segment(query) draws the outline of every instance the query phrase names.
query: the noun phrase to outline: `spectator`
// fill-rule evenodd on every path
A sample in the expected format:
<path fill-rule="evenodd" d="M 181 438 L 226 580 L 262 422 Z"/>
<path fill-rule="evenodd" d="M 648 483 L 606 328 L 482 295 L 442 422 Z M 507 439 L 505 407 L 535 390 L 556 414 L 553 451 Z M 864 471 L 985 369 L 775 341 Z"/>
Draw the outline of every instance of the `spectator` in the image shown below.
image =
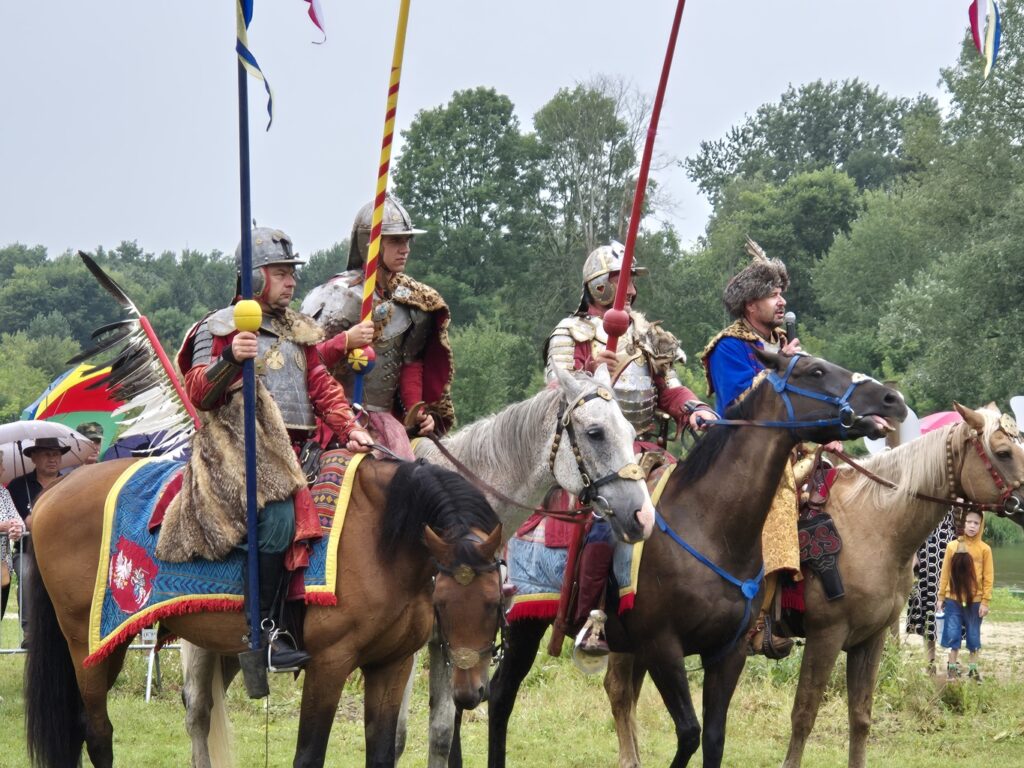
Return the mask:
<path fill-rule="evenodd" d="M 988 614 L 994 580 L 994 570 L 991 548 L 981 540 L 984 524 L 983 513 L 969 510 L 964 516 L 964 534 L 948 545 L 945 553 L 935 611 L 946 610 L 941 644 L 950 650 L 947 666 L 947 680 L 956 680 L 961 676 L 958 658 L 963 630 L 966 629 L 966 643 L 969 653 L 969 677 L 981 681 L 977 665 L 979 649 L 981 645 L 980 628 L 983 618 Z"/>
<path fill-rule="evenodd" d="M 9 595 L 13 565 L 10 542 L 15 542 L 19 541 L 24 530 L 24 526 L 8 490 L 0 485 L 0 584 L 2 588 L 0 595 L 0 620 L 4 616 Z"/>

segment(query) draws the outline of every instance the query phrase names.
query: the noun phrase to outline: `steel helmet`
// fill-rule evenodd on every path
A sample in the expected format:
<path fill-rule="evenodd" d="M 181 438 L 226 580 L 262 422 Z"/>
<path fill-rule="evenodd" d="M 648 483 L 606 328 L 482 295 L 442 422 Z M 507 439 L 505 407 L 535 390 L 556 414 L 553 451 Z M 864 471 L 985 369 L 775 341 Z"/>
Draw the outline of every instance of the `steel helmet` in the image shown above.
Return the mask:
<path fill-rule="evenodd" d="M 281 230 L 264 227 L 254 227 L 251 232 L 252 242 L 252 277 L 254 298 L 259 298 L 266 286 L 266 279 L 263 268 L 277 264 L 298 265 L 305 264 L 306 260 L 294 253 L 291 239 Z M 242 242 L 236 246 L 235 256 L 236 272 L 240 288 L 242 260 Z"/>
<path fill-rule="evenodd" d="M 592 303 L 606 307 L 613 303 L 614 293 L 610 285 L 610 276 L 621 271 L 622 264 L 625 254 L 625 247 L 615 240 L 609 244 L 600 246 L 590 253 L 584 263 L 582 273 L 584 289 L 584 299 L 589 299 Z M 647 275 L 648 269 L 638 266 L 634 258 L 631 270 L 632 275 Z"/>
<path fill-rule="evenodd" d="M 350 249 L 347 270 L 363 268 L 367 257 L 375 203 L 371 201 L 360 209 L 354 221 L 350 238 Z M 385 197 L 381 232 L 382 236 L 412 236 L 425 233 L 427 231 L 415 228 L 405 207 L 388 192 Z"/>

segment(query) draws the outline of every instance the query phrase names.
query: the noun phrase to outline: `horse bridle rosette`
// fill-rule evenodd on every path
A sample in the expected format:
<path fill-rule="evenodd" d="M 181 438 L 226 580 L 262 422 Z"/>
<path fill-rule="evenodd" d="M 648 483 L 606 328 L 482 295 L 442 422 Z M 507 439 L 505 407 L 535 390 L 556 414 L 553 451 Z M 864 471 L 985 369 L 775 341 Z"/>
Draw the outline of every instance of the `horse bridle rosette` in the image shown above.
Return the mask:
<path fill-rule="evenodd" d="M 568 408 L 564 405 L 560 408 L 557 420 L 556 429 L 549 457 L 549 464 L 554 474 L 556 455 L 560 446 L 563 430 L 567 436 L 582 480 L 583 488 L 578 497 L 581 503 L 585 505 L 590 504 L 594 505 L 594 513 L 602 517 L 607 515 L 607 503 L 601 504 L 602 499 L 597 492 L 601 486 L 618 479 L 643 481 L 645 477 L 643 471 L 636 462 L 630 462 L 613 472 L 594 480 L 586 469 L 572 422 L 573 412 L 595 398 L 612 401 L 614 395 L 604 387 L 599 387 L 594 391 L 579 397 Z"/>

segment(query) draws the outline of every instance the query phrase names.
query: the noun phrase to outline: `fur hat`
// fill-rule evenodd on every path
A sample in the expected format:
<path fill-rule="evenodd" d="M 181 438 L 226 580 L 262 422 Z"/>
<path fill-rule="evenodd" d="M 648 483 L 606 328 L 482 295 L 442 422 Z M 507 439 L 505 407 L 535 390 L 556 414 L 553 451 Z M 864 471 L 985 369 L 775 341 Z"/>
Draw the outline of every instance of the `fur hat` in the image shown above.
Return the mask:
<path fill-rule="evenodd" d="M 785 265 L 780 259 L 769 259 L 761 247 L 747 236 L 745 251 L 752 257 L 752 263 L 730 279 L 723 293 L 723 301 L 731 316 L 738 319 L 743 317 L 746 303 L 770 296 L 776 288 L 785 291 L 789 285 L 789 276 Z"/>

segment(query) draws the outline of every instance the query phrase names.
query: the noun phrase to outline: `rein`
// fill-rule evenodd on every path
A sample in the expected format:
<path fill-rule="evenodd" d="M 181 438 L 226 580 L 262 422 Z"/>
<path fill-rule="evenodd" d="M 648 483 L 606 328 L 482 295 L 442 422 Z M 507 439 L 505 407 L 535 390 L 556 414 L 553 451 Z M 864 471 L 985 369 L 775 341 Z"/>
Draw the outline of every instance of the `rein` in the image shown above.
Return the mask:
<path fill-rule="evenodd" d="M 788 419 L 784 421 L 764 421 L 741 419 L 701 419 L 702 423 L 710 425 L 735 426 L 745 426 L 792 429 L 831 426 L 839 426 L 843 437 L 846 435 L 846 430 L 853 426 L 858 416 L 849 401 L 857 386 L 871 379 L 861 374 L 853 374 L 850 385 L 841 396 L 833 396 L 798 387 L 790 383 L 789 379 L 796 364 L 803 353 L 796 353 L 790 360 L 785 371 L 781 376 L 774 371 L 767 372 L 767 378 L 786 406 Z M 797 421 L 790 394 L 802 396 L 829 404 L 838 406 L 838 416 L 826 419 Z"/>
<path fill-rule="evenodd" d="M 999 502 L 991 503 L 976 502 L 957 493 L 957 476 L 963 468 L 965 456 L 961 456 L 958 472 L 953 471 L 953 431 L 950 430 L 946 443 L 947 461 L 946 465 L 950 496 L 940 497 L 909 490 L 906 495 L 919 500 L 951 506 L 966 511 L 991 511 L 1003 516 L 1014 516 L 1022 511 L 1021 501 L 1013 494 L 1015 487 L 1010 485 L 995 468 L 984 449 L 976 432 L 972 430 L 967 442 L 974 447 L 993 480 L 1000 497 Z M 898 490 L 898 484 L 875 474 L 843 452 L 827 451 L 844 462 L 856 471 L 871 480 L 891 490 Z"/>

